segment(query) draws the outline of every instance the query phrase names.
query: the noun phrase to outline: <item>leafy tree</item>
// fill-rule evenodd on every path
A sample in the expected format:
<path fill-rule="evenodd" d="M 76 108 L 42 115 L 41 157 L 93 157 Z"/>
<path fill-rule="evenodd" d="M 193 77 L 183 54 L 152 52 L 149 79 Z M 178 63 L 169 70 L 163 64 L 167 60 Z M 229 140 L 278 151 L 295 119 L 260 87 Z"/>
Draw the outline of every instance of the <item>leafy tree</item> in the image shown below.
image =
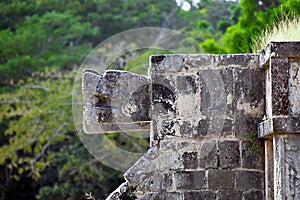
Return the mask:
<path fill-rule="evenodd" d="M 1 62 L 0 63 L 0 85 L 7 85 L 11 80 L 16 81 L 24 77 L 28 77 L 34 70 L 41 70 L 46 67 L 51 68 L 66 68 L 71 66 L 75 63 L 81 62 L 84 57 L 91 48 L 91 44 L 83 38 L 89 35 L 94 35 L 98 32 L 96 28 L 92 28 L 90 23 L 80 23 L 80 17 L 76 17 L 69 13 L 58 13 L 54 12 L 48 12 L 41 16 L 37 14 L 30 16 L 24 21 L 16 25 L 16 29 L 14 32 L 8 29 L 0 31 L 0 45 L 6 47 L 0 51 Z"/>
<path fill-rule="evenodd" d="M 177 25 L 176 20 L 182 17 L 176 14 L 179 9 L 174 1 L 109 1 L 105 0 L 97 1 L 93 0 L 83 1 L 78 0 L 22 1 L 1 1 L 0 11 L 2 18 L 0 22 L 0 45 L 4 47 L 0 51 L 0 83 L 1 87 L 0 100 L 0 175 L 1 200 L 7 198 L 16 199 L 76 199 L 81 198 L 84 192 L 91 192 L 104 199 L 119 183 L 120 172 L 111 169 L 106 167 L 89 155 L 77 136 L 73 122 L 71 110 L 71 96 L 73 75 L 69 70 L 79 64 L 91 49 L 93 45 L 111 35 L 131 28 L 143 26 L 163 26 L 168 27 Z M 111 134 L 107 137 L 113 139 L 119 146 L 135 151 L 137 147 L 142 148 L 148 145 L 146 140 L 140 139 L 132 140 L 121 134 Z"/>
<path fill-rule="evenodd" d="M 2 199 L 11 198 L 11 199 L 25 197 L 22 195 L 26 194 L 27 198 L 36 196 L 37 199 L 77 199 L 86 192 L 94 192 L 103 197 L 110 192 L 112 187 L 120 183 L 116 178 L 121 173 L 104 166 L 90 155 L 85 148 L 78 137 L 74 127 L 71 109 L 72 104 L 71 97 L 72 85 L 74 73 L 47 73 L 43 81 L 33 79 L 27 80 L 27 83 L 20 82 L 17 89 L 12 93 L 0 95 L 1 106 L 0 125 L 6 130 L 0 134 L 7 139 L 2 142 L 0 150 L 0 165 L 3 169 L 2 175 L 0 180 L 2 191 Z M 31 187 L 26 191 L 16 193 L 12 192 L 20 186 L 25 187 Z M 57 80 L 52 78 L 57 77 Z"/>
<path fill-rule="evenodd" d="M 281 16 L 284 16 L 291 12 L 298 15 L 300 14 L 299 4 L 299 0 L 283 0 L 281 6 L 279 1 L 267 1 L 245 0 L 241 0 L 240 5 L 242 13 L 237 24 L 230 26 L 226 31 L 224 35 L 224 43 L 221 45 L 224 46 L 227 53 L 247 52 L 251 52 L 252 41 L 253 37 L 255 39 L 258 35 L 262 33 L 264 29 L 268 28 L 277 21 L 280 20 Z"/>
<path fill-rule="evenodd" d="M 210 1 L 208 0 L 205 5 L 202 0 L 197 8 L 192 10 L 186 14 L 184 14 L 185 20 L 190 22 L 186 29 L 189 35 L 200 43 L 200 46 L 205 49 L 209 53 L 223 53 L 226 51 L 218 45 L 222 43 L 223 38 L 223 34 L 228 27 L 236 23 L 240 14 L 240 8 L 237 2 L 227 1 Z"/>

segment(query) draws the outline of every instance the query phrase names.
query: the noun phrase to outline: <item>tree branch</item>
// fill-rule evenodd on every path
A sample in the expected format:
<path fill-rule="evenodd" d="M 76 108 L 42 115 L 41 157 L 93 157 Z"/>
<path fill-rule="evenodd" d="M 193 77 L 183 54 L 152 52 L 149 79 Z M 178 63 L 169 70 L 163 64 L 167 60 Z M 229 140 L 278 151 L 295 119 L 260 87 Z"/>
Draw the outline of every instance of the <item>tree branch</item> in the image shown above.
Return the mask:
<path fill-rule="evenodd" d="M 60 131 L 63 127 L 67 125 L 67 123 L 63 123 L 55 132 L 55 134 L 51 137 L 50 137 L 48 141 L 44 146 L 41 152 L 34 158 L 34 162 L 38 161 L 45 153 L 47 149 L 50 145 L 54 138 L 61 134 Z"/>

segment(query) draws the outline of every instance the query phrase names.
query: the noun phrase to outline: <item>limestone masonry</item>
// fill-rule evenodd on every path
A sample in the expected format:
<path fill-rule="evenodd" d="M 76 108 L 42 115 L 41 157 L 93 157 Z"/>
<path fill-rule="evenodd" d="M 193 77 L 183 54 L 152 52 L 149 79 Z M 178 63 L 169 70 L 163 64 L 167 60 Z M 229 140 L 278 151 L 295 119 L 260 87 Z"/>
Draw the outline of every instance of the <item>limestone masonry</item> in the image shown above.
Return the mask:
<path fill-rule="evenodd" d="M 84 131 L 88 134 L 95 134 L 120 131 L 151 130 L 151 148 L 124 174 L 125 182 L 109 196 L 108 200 L 152 199 L 189 200 L 211 199 L 226 200 L 253 200 L 257 199 L 300 200 L 300 42 L 272 42 L 260 54 L 206 55 L 156 55 L 151 57 L 148 77 L 123 71 L 107 71 L 103 75 L 91 70 L 85 70 L 83 76 L 83 93 L 85 101 L 83 117 Z"/>

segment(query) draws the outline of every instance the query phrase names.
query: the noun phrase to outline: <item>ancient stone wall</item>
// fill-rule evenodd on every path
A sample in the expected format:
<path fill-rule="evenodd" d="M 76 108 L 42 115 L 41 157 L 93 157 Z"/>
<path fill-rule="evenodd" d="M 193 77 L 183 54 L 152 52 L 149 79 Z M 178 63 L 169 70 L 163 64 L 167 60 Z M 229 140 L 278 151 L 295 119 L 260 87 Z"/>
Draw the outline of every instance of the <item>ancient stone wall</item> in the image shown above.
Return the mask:
<path fill-rule="evenodd" d="M 266 72 L 266 115 L 269 117 L 259 125 L 259 137 L 265 139 L 266 157 L 266 174 L 265 178 L 266 186 L 266 199 L 276 199 L 293 200 L 300 199 L 300 112 L 300 75 L 299 71 L 300 67 L 300 42 L 279 42 L 277 43 L 270 43 L 261 54 L 260 67 Z"/>
<path fill-rule="evenodd" d="M 260 54 L 212 55 L 162 55 L 152 56 L 150 61 L 149 77 L 142 76 L 120 71 L 110 71 L 103 75 L 88 71 L 84 72 L 83 85 L 85 98 L 84 125 L 87 133 L 97 133 L 109 130 L 115 131 L 118 123 L 125 124 L 122 130 L 143 130 L 151 127 L 151 147 L 144 156 L 124 174 L 125 182 L 106 199 L 245 199 L 299 199 L 300 171 L 299 159 L 300 155 L 300 134 L 300 72 L 299 74 L 300 43 L 272 43 Z M 140 91 L 133 94 L 126 94 L 133 97 L 125 98 L 117 97 L 110 94 L 121 94 L 112 92 L 121 90 L 122 81 L 126 81 L 129 77 L 137 83 L 127 87 L 138 87 L 131 91 Z M 105 92 L 104 85 L 109 85 L 110 93 Z M 114 119 L 109 118 L 113 114 L 118 117 Z M 262 139 L 257 139 L 258 134 Z"/>

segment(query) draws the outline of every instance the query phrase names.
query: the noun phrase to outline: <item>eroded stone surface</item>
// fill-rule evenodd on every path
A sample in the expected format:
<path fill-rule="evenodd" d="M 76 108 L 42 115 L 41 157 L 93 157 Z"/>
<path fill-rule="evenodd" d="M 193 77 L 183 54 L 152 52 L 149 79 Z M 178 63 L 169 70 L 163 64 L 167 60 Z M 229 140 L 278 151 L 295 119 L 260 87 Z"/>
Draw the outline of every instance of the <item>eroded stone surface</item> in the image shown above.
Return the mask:
<path fill-rule="evenodd" d="M 184 193 L 184 198 L 182 199 L 186 200 L 190 200 L 195 199 L 199 200 L 214 199 L 216 198 L 216 195 L 214 191 L 212 190 L 201 190 L 197 191 L 189 191 Z"/>
<path fill-rule="evenodd" d="M 242 191 L 228 190 L 219 190 L 218 193 L 218 199 L 227 200 L 241 200 L 242 198 Z"/>
<path fill-rule="evenodd" d="M 300 181 L 300 162 L 299 158 L 300 152 L 300 139 L 299 135 L 283 135 L 281 136 L 275 136 L 275 147 L 278 151 L 275 151 L 274 159 L 274 170 L 275 168 L 274 179 L 275 189 L 274 193 L 275 199 L 300 199 L 300 187 L 299 189 Z"/>
<path fill-rule="evenodd" d="M 235 185 L 234 176 L 234 171 L 229 170 L 215 169 L 211 169 L 209 170 L 208 171 L 208 178 L 207 183 L 208 181 L 208 187 L 214 189 L 234 189 Z"/>
<path fill-rule="evenodd" d="M 280 58 L 295 57 L 299 57 L 300 53 L 300 47 L 299 42 L 295 41 L 296 42 L 270 42 L 265 49 L 264 48 L 260 54 L 259 65 L 262 68 L 266 68 L 264 67 L 268 66 L 270 59 L 275 58 Z"/>
<path fill-rule="evenodd" d="M 263 170 L 264 168 L 264 150 L 263 141 L 262 141 L 255 139 L 251 139 L 253 140 L 248 140 L 242 141 L 241 145 L 242 151 L 242 166 L 243 168 L 252 169 L 259 169 Z"/>
<path fill-rule="evenodd" d="M 83 125 L 85 133 L 98 133 L 113 132 L 123 130 L 123 131 L 134 130 L 149 130 L 150 116 L 149 118 L 150 100 L 150 90 L 149 92 L 150 81 L 145 76 L 133 74 L 128 72 L 115 70 L 107 71 L 102 75 L 92 70 L 85 70 L 83 74 L 83 94 L 85 103 L 83 117 Z"/>
<path fill-rule="evenodd" d="M 239 167 L 240 165 L 240 151 L 239 142 L 237 141 L 223 141 L 218 143 L 218 147 L 220 152 L 220 166 L 223 168 L 230 168 Z"/>
<path fill-rule="evenodd" d="M 300 116 L 300 74 L 300 60 L 295 60 L 291 59 L 290 61 L 290 65 L 289 72 L 290 72 L 289 79 L 289 96 L 290 114 L 292 116 Z"/>
<path fill-rule="evenodd" d="M 247 190 L 255 188 L 258 189 L 263 189 L 264 187 L 264 174 L 260 171 L 255 171 L 241 170 L 237 170 L 236 169 L 235 174 L 236 184 L 237 182 L 236 188 L 240 190 Z"/>
<path fill-rule="evenodd" d="M 271 62 L 271 69 L 272 93 L 271 91 L 272 99 L 272 109 L 273 115 L 277 116 L 280 115 L 288 115 L 289 111 L 289 104 L 288 100 L 289 96 L 288 89 L 289 71 L 289 68 L 288 59 L 286 58 L 284 59 L 273 59 L 269 62 Z"/>
<path fill-rule="evenodd" d="M 207 168 L 215 168 L 219 167 L 219 155 L 217 147 L 217 142 L 214 140 L 210 140 L 212 141 L 207 141 L 203 142 L 200 148 L 200 152 L 199 165 L 201 168 L 209 169 Z"/>

